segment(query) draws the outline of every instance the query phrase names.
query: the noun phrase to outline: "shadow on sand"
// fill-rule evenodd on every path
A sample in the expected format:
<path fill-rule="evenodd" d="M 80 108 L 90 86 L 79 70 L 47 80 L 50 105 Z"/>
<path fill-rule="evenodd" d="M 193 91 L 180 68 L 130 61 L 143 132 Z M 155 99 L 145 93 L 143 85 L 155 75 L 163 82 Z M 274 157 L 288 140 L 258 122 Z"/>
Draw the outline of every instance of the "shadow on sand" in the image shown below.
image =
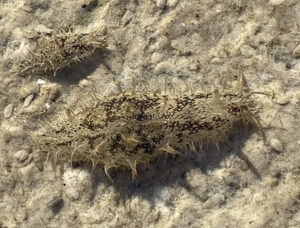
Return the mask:
<path fill-rule="evenodd" d="M 138 180 L 132 182 L 131 171 L 127 170 L 123 171 L 118 169 L 110 170 L 110 175 L 114 182 L 113 184 L 103 171 L 103 167 L 99 166 L 92 171 L 91 175 L 93 186 L 93 192 L 90 198 L 91 202 L 95 199 L 98 187 L 103 183 L 108 186 L 114 186 L 123 200 L 136 196 L 140 196 L 150 201 L 151 203 L 153 197 L 155 186 L 161 186 L 165 187 L 170 186 L 179 186 L 186 189 L 193 194 L 193 190 L 187 181 L 186 178 L 187 173 L 193 169 L 200 169 L 206 175 L 208 171 L 220 168 L 220 162 L 226 157 L 232 154 L 245 161 L 251 171 L 256 176 L 257 180 L 261 180 L 261 176 L 255 166 L 242 151 L 245 142 L 253 131 L 244 131 L 239 133 L 238 138 L 236 136 L 229 138 L 229 143 L 221 143 L 220 152 L 212 145 L 202 150 L 203 151 L 196 154 L 192 152 L 186 155 L 180 156 L 170 156 L 167 158 L 161 158 L 144 167 L 138 167 Z M 91 166 L 86 164 L 84 165 L 77 164 L 77 168 L 91 170 Z"/>
<path fill-rule="evenodd" d="M 92 55 L 88 57 L 81 62 L 75 64 L 75 63 L 68 67 L 59 70 L 55 73 L 56 74 L 52 73 L 47 74 L 47 78 L 51 81 L 59 84 L 65 88 L 67 88 L 71 85 L 77 85 L 81 80 L 86 78 L 87 76 L 91 74 L 98 68 L 100 64 L 104 64 L 105 63 L 105 59 L 109 51 L 103 52 L 99 50 Z"/>

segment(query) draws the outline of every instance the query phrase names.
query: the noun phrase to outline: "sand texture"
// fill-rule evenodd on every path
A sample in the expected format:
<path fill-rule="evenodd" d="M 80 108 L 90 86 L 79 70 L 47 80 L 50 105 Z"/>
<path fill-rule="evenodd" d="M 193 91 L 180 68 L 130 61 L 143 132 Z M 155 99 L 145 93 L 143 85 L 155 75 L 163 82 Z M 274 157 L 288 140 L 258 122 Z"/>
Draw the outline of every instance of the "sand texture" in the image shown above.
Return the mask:
<path fill-rule="evenodd" d="M 234 0 L 230 1 L 206 0 L 28 0 L 0 0 L 0 227 L 162 227 L 166 228 L 197 227 L 249 227 L 253 228 L 278 227 L 300 227 L 300 20 L 300 2 L 296 0 Z M 177 155 L 162 156 L 148 164 L 137 167 L 137 180 L 132 182 L 132 171 L 112 168 L 108 171 L 113 182 L 107 176 L 101 164 L 93 168 L 91 163 L 69 162 L 56 166 L 49 161 L 38 160 L 40 154 L 33 143 L 45 127 L 74 111 L 79 112 L 94 100 L 132 89 L 134 84 L 137 91 L 149 91 L 153 93 L 164 90 L 173 95 L 195 91 L 204 86 L 208 92 L 216 88 L 231 90 L 242 71 L 246 79 L 249 91 L 263 92 L 270 95 L 255 94 L 251 96 L 255 106 L 255 114 L 263 127 L 266 137 L 266 141 L 255 127 L 241 127 L 233 132 L 227 142 L 219 143 L 219 149 L 214 145 L 206 146 L 202 151 L 197 147 L 197 153 L 190 151 L 183 156 Z M 67 48 L 74 43 L 79 44 L 74 48 Z M 25 74 L 18 74 L 23 67 Z"/>

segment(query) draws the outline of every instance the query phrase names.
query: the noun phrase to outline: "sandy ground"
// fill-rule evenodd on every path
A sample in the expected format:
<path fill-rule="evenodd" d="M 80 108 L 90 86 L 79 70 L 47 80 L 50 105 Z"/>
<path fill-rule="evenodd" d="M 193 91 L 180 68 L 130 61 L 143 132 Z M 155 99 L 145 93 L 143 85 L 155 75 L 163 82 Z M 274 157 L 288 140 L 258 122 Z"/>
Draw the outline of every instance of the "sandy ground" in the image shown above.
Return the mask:
<path fill-rule="evenodd" d="M 300 227 L 300 153 L 300 120 L 300 2 L 296 0 L 240 0 L 226 1 L 200 0 L 108 0 L 104 1 L 72 0 L 67 1 L 57 0 L 0 0 L 0 217 L 0 227 Z M 240 68 L 244 73 L 250 90 L 273 92 L 275 97 L 255 95 L 256 105 L 259 109 L 259 116 L 267 137 L 266 143 L 255 129 L 243 129 L 232 137 L 229 144 L 222 144 L 219 152 L 213 147 L 207 148 L 204 154 L 158 161 L 140 170 L 138 183 L 132 183 L 130 172 L 115 171 L 111 173 L 116 184 L 111 184 L 100 166 L 91 173 L 91 165 L 65 165 L 64 170 L 54 172 L 48 162 L 42 166 L 33 162 L 35 154 L 29 139 L 39 128 L 52 120 L 67 107 L 80 107 L 91 93 L 108 94 L 117 90 L 116 80 L 123 89 L 130 89 L 133 76 L 137 81 L 138 88 L 145 84 L 151 91 L 160 88 L 166 78 L 171 88 L 184 87 L 184 81 L 196 87 L 202 82 L 208 87 L 227 87 L 236 79 Z M 103 53 L 97 53 L 82 63 L 58 71 L 56 77 L 52 75 L 31 75 L 20 77 L 10 72 L 16 58 L 27 54 L 35 45 L 34 36 L 40 32 L 58 31 L 70 27 L 81 30 L 97 29 L 103 25 L 107 27 L 108 50 Z"/>

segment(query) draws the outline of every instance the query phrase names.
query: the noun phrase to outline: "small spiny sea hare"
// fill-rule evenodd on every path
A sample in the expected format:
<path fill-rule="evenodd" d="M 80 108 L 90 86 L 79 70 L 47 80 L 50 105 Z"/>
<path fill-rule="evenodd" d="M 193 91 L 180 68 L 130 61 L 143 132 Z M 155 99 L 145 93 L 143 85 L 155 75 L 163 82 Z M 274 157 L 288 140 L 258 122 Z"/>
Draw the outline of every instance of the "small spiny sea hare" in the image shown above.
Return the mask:
<path fill-rule="evenodd" d="M 55 76 L 57 70 L 70 66 L 71 64 L 80 62 L 89 56 L 90 56 L 98 49 L 103 50 L 107 47 L 106 38 L 106 30 L 104 26 L 102 28 L 88 32 L 74 31 L 76 32 L 68 31 L 69 32 L 63 31 L 57 33 L 47 34 L 40 34 L 36 47 L 30 52 L 30 56 L 17 61 L 14 71 L 17 75 L 22 76 L 32 74 L 54 73 Z"/>

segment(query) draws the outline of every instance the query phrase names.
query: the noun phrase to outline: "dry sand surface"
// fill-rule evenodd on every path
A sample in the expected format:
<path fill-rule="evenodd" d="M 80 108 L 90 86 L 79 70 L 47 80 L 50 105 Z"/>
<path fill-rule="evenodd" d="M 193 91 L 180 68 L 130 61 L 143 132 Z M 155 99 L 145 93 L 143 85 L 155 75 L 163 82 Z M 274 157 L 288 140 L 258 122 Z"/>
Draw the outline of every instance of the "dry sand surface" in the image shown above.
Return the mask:
<path fill-rule="evenodd" d="M 229 1 L 213 0 L 53 0 L 0 0 L 0 223 L 1 227 L 300 227 L 300 113 L 300 0 L 235 0 Z M 250 91 L 272 92 L 275 96 L 253 95 L 266 136 L 266 143 L 255 129 L 241 129 L 230 138 L 229 143 L 221 143 L 219 152 L 213 145 L 197 155 L 171 157 L 153 162 L 148 167 L 140 167 L 138 182 L 132 183 L 130 171 L 114 170 L 110 173 L 115 182 L 111 183 L 99 165 L 91 173 L 91 164 L 65 164 L 62 169 L 53 170 L 49 161 L 41 164 L 35 162 L 36 152 L 29 139 L 42 127 L 53 120 L 69 106 L 79 110 L 93 92 L 99 97 L 118 91 L 118 86 L 129 90 L 135 77 L 138 90 L 146 87 L 151 91 L 162 88 L 166 78 L 170 88 L 184 88 L 186 82 L 197 89 L 202 81 L 208 89 L 214 87 L 229 87 L 236 79 L 241 69 L 244 73 Z M 96 53 L 80 63 L 58 70 L 55 77 L 51 74 L 28 75 L 20 76 L 11 71 L 18 63 L 18 59 L 26 57 L 35 46 L 37 35 L 70 28 L 77 31 L 97 30 L 104 26 L 107 30 L 107 50 Z"/>

